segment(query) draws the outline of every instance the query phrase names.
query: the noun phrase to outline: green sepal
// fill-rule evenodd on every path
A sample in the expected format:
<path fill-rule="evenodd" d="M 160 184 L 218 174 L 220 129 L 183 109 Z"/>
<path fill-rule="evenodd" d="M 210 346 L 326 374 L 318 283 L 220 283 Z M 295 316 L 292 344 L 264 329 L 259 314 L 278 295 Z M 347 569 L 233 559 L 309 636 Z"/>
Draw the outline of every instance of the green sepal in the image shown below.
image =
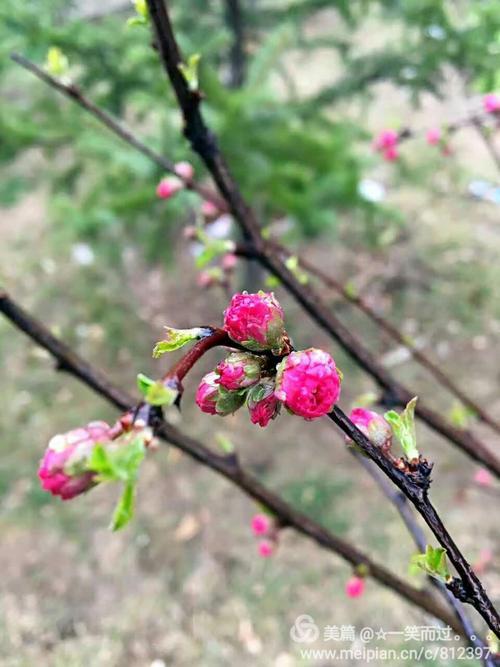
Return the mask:
<path fill-rule="evenodd" d="M 415 397 L 410 400 L 401 414 L 392 409 L 384 414 L 385 419 L 391 426 L 394 434 L 399 441 L 408 460 L 419 459 L 419 452 L 416 445 L 415 410 L 416 404 L 418 399 Z"/>
<path fill-rule="evenodd" d="M 244 404 L 247 390 L 230 391 L 220 386 L 216 402 L 216 412 L 223 416 L 232 414 L 240 408 Z"/>
<path fill-rule="evenodd" d="M 99 443 L 93 448 L 87 466 L 89 470 L 95 472 L 97 477 L 96 481 L 104 482 L 115 481 L 128 481 L 135 480 L 141 463 L 144 458 L 146 450 L 143 437 L 138 434 L 127 442 L 120 442 L 120 439 L 116 440 L 112 447 L 109 446 L 105 447 Z"/>

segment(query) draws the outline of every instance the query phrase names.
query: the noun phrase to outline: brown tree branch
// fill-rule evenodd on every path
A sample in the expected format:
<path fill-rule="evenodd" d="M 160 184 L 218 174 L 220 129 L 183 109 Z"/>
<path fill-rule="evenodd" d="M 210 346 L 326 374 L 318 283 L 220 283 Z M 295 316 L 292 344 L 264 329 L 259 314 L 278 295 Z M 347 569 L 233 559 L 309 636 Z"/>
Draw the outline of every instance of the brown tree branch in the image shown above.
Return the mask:
<path fill-rule="evenodd" d="M 388 394 L 392 401 L 402 406 L 417 393 L 396 382 L 389 372 L 377 363 L 375 359 L 332 314 L 328 315 L 328 308 L 320 301 L 321 308 L 317 310 L 314 303 L 318 301 L 318 295 L 308 290 L 300 290 L 300 285 L 283 265 L 281 271 L 286 272 L 287 280 L 292 282 L 293 289 L 284 281 L 290 292 L 305 308 L 312 318 L 337 340 L 344 348 L 378 383 Z M 125 141 L 151 159 L 162 168 L 173 173 L 173 164 L 146 146 L 111 116 L 97 107 L 79 91 L 74 95 L 75 88 L 62 83 L 22 56 L 13 53 L 12 58 L 18 63 L 53 88 L 72 99 L 88 111 Z M 500 461 L 482 442 L 469 431 L 454 427 L 437 413 L 420 403 L 417 409 L 417 416 L 474 460 L 486 466 L 493 473 L 500 477 Z M 227 208 L 224 200 L 210 190 L 193 183 L 191 187 L 203 197 L 212 201 L 223 211 Z M 280 273 L 270 268 L 264 255 L 251 244 L 252 257 L 268 268 L 280 278 Z M 240 215 L 245 215 L 246 205 L 239 202 L 236 208 Z M 274 241 L 274 253 L 288 252 L 280 247 L 279 252 Z M 259 246 L 265 247 L 267 243 L 260 238 Z M 249 252 L 249 244 L 244 252 Z M 359 353 L 356 355 L 356 345 Z M 489 419 L 489 425 L 494 420 Z"/>
<path fill-rule="evenodd" d="M 276 494 L 265 487 L 231 457 L 216 454 L 196 440 L 185 434 L 161 418 L 155 425 L 156 435 L 182 451 L 193 459 L 229 480 L 235 486 L 269 510 L 283 526 L 287 526 L 316 542 L 320 546 L 336 554 L 354 567 L 365 565 L 369 576 L 410 603 L 442 621 L 464 637 L 463 628 L 454 615 L 426 590 L 419 590 L 411 586 L 384 567 L 379 565 L 354 546 L 338 537 L 307 516 L 296 510 Z M 112 384 L 102 371 L 92 366 L 77 354 L 66 344 L 55 336 L 40 322 L 26 311 L 5 292 L 0 291 L 0 311 L 11 323 L 44 349 L 56 360 L 57 368 L 71 374 L 121 411 L 131 412 L 137 410 L 136 400 L 126 392 Z"/>
<path fill-rule="evenodd" d="M 353 456 L 372 478 L 383 494 L 395 508 L 418 549 L 421 553 L 425 552 L 427 543 L 424 532 L 418 524 L 405 495 L 400 491 L 392 486 L 376 466 L 359 452 L 351 447 L 350 450 Z M 485 642 L 479 637 L 462 604 L 442 582 L 429 575 L 427 578 L 430 585 L 436 588 L 454 610 L 469 640 L 470 645 L 483 650 L 487 647 Z M 494 666 L 495 662 L 484 653 L 483 660 L 486 667 Z"/>

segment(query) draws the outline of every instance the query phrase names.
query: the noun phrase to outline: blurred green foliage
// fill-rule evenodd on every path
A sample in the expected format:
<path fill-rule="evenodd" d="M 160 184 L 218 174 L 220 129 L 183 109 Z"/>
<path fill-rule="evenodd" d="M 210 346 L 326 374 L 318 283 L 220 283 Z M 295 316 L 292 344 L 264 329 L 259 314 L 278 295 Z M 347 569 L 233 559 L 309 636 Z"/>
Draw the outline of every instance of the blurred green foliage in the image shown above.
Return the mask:
<path fill-rule="evenodd" d="M 445 65 L 455 68 L 474 86 L 485 91 L 498 83 L 497 61 L 500 44 L 500 9 L 496 3 L 470 2 L 461 12 L 454 3 L 435 0 L 400 2 L 391 0 L 335 2 L 338 19 L 327 36 L 310 37 L 309 22 L 332 10 L 332 3 L 324 0 L 242 2 L 249 55 L 243 86 L 236 89 L 227 85 L 232 32 L 226 23 L 223 1 L 197 0 L 189 3 L 173 2 L 175 26 L 185 55 L 201 54 L 201 87 L 206 97 L 204 108 L 244 192 L 266 222 L 286 218 L 292 230 L 310 236 L 335 228 L 341 212 L 361 213 L 355 219 L 368 220 L 373 233 L 364 236 L 367 243 L 376 243 L 387 225 L 374 224 L 377 206 L 359 197 L 357 188 L 368 151 L 357 150 L 357 141 L 368 136 L 358 124 L 335 118 L 334 104 L 357 96 L 363 104 L 371 85 L 383 79 L 409 89 L 416 99 L 423 90 L 439 94 Z M 166 205 L 154 197 L 155 184 L 162 175 L 157 166 L 121 142 L 80 109 L 8 60 L 10 51 L 18 51 L 42 65 L 50 47 L 58 47 L 69 61 L 71 77 L 93 101 L 129 124 L 150 145 L 173 160 L 192 158 L 199 174 L 203 172 L 180 133 L 180 119 L 145 25 L 126 25 L 135 8 L 126 4 L 103 15 L 83 16 L 81 3 L 50 0 L 21 4 L 5 0 L 0 10 L 0 89 L 7 102 L 0 107 L 0 165 L 1 171 L 0 204 L 11 204 L 29 188 L 43 181 L 50 189 L 51 216 L 61 237 L 98 239 L 109 257 L 117 257 L 125 239 L 141 244 L 149 258 L 165 257 L 176 229 L 195 197 L 184 192 Z M 310 53 L 320 47 L 342 58 L 341 71 L 309 98 L 297 96 L 286 57 L 293 52 Z M 31 170 L 31 178 L 20 177 L 11 162 L 32 147 L 41 150 L 50 168 Z M 372 23 L 388 28 L 392 38 L 381 47 L 367 49 L 356 33 Z"/>

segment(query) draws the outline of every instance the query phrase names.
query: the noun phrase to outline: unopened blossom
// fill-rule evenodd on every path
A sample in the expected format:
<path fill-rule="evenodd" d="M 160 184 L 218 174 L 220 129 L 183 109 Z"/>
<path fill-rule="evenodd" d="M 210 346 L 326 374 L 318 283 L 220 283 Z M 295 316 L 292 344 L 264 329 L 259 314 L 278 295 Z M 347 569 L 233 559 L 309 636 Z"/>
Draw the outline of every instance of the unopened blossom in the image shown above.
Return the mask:
<path fill-rule="evenodd" d="M 271 529 L 272 525 L 271 519 L 268 515 L 264 514 L 257 514 L 252 517 L 251 525 L 252 531 L 255 536 L 259 536 L 268 535 Z"/>
<path fill-rule="evenodd" d="M 218 385 L 219 376 L 214 371 L 205 375 L 202 379 L 197 390 L 195 400 L 199 408 L 204 412 L 208 414 L 217 414 L 216 405 L 219 389 L 219 383 Z"/>
<path fill-rule="evenodd" d="M 491 473 L 485 468 L 479 468 L 474 475 L 474 481 L 479 485 L 484 487 L 488 487 L 492 486 L 493 482 L 493 477 Z"/>
<path fill-rule="evenodd" d="M 220 386 L 219 381 L 219 376 L 216 372 L 212 372 L 205 375 L 202 379 L 197 390 L 195 400 L 200 409 L 207 414 L 226 416 L 232 414 L 243 405 L 245 398 L 245 391 L 229 391 Z"/>
<path fill-rule="evenodd" d="M 215 203 L 209 200 L 203 200 L 201 207 L 201 212 L 204 217 L 209 218 L 213 218 L 217 216 L 219 212 L 219 210 Z"/>
<path fill-rule="evenodd" d="M 181 180 L 175 176 L 171 176 L 162 179 L 158 184 L 156 191 L 157 196 L 162 199 L 169 199 L 185 186 L 184 185 Z"/>
<path fill-rule="evenodd" d="M 500 113 L 500 95 L 493 93 L 489 93 L 483 97 L 483 104 L 484 110 L 488 113 L 495 114 Z"/>
<path fill-rule="evenodd" d="M 197 276 L 196 282 L 198 286 L 204 289 L 211 287 L 216 283 L 214 276 L 208 271 L 200 271 Z"/>
<path fill-rule="evenodd" d="M 237 390 L 250 387 L 258 382 L 260 378 L 263 366 L 264 360 L 250 353 L 242 352 L 233 352 L 226 357 L 216 368 L 216 372 L 219 377 L 218 381 L 220 385 L 229 390 Z"/>
<path fill-rule="evenodd" d="M 258 547 L 258 551 L 260 556 L 266 558 L 272 556 L 275 550 L 275 545 L 272 541 L 268 540 L 260 540 Z"/>
<path fill-rule="evenodd" d="M 284 358 L 277 368 L 276 387 L 275 395 L 291 412 L 308 420 L 319 418 L 329 413 L 339 398 L 341 386 L 341 378 L 333 359 L 327 352 L 314 348 L 301 351 L 293 352 Z"/>
<path fill-rule="evenodd" d="M 275 394 L 275 382 L 269 378 L 265 378 L 257 384 L 248 392 L 247 401 L 247 405 L 252 423 L 257 424 L 262 427 L 266 427 L 270 421 L 276 418 L 279 413 L 281 404 Z"/>
<path fill-rule="evenodd" d="M 388 129 L 380 132 L 377 136 L 374 143 L 375 150 L 379 151 L 383 151 L 388 149 L 393 148 L 397 145 L 399 138 L 399 134 L 393 130 Z"/>
<path fill-rule="evenodd" d="M 65 500 L 70 499 L 86 491 L 94 485 L 95 473 L 88 470 L 87 466 L 89 458 L 96 443 L 106 443 L 109 439 L 109 425 L 103 421 L 90 422 L 86 427 L 75 429 L 64 434 L 54 436 L 49 443 L 39 466 L 38 475 L 43 489 Z"/>
<path fill-rule="evenodd" d="M 178 176 L 185 180 L 192 180 L 194 173 L 194 169 L 190 162 L 185 161 L 181 161 L 174 165 L 174 170 Z"/>
<path fill-rule="evenodd" d="M 255 294 L 239 293 L 234 295 L 229 306 L 224 313 L 224 328 L 231 339 L 254 351 L 271 350 L 278 354 L 285 348 L 288 340 L 284 325 L 284 313 L 273 293 L 266 293 L 261 291 Z"/>
<path fill-rule="evenodd" d="M 395 161 L 399 158 L 399 152 L 397 147 L 395 146 L 390 146 L 382 151 L 382 155 L 385 160 L 390 162 Z"/>
<path fill-rule="evenodd" d="M 222 258 L 221 265 L 223 270 L 227 272 L 233 271 L 237 264 L 238 260 L 237 256 L 233 253 L 226 253 Z"/>
<path fill-rule="evenodd" d="M 366 437 L 376 446 L 381 447 L 390 442 L 392 437 L 392 429 L 389 423 L 380 415 L 373 411 L 363 408 L 355 408 L 350 413 L 349 418 Z"/>
<path fill-rule="evenodd" d="M 441 132 L 439 128 L 432 128 L 426 131 L 426 139 L 428 144 L 433 145 L 438 145 L 441 140 Z"/>
<path fill-rule="evenodd" d="M 356 598 L 360 597 L 364 593 L 365 587 L 365 582 L 364 578 L 354 575 L 347 581 L 345 589 L 346 595 L 351 598 Z"/>

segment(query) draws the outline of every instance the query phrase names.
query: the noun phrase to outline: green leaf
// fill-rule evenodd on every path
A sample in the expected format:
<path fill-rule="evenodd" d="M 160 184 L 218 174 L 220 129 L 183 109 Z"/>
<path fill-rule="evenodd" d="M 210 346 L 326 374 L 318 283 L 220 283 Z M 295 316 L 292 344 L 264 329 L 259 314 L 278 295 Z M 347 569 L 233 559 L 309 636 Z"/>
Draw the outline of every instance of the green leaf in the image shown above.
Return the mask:
<path fill-rule="evenodd" d="M 387 411 L 384 416 L 392 428 L 394 434 L 398 439 L 408 460 L 411 460 L 419 457 L 419 452 L 416 443 L 415 417 L 414 416 L 416 404 L 418 399 L 415 397 L 409 401 L 401 415 L 394 410 Z"/>
<path fill-rule="evenodd" d="M 156 381 L 141 373 L 137 374 L 137 385 L 140 392 L 143 396 L 146 396 L 148 391 L 150 387 L 154 385 Z"/>
<path fill-rule="evenodd" d="M 467 406 L 462 405 L 459 401 L 455 401 L 453 405 L 448 414 L 449 418 L 453 425 L 459 428 L 467 428 L 469 425 L 471 420 L 476 414 L 472 409 Z"/>
<path fill-rule="evenodd" d="M 180 63 L 178 67 L 182 74 L 188 85 L 189 90 L 194 91 L 198 89 L 199 85 L 198 66 L 202 55 L 195 53 L 188 57 L 187 63 Z"/>
<path fill-rule="evenodd" d="M 211 240 L 205 242 L 205 245 L 201 253 L 196 257 L 196 267 L 200 269 L 204 267 L 215 259 L 229 252 L 233 252 L 235 248 L 234 242 L 229 240 Z"/>
<path fill-rule="evenodd" d="M 410 564 L 413 567 L 417 567 L 432 576 L 446 583 L 451 580 L 451 575 L 449 571 L 445 549 L 441 547 L 437 547 L 435 548 L 430 545 L 427 545 L 425 553 L 421 554 L 417 554 L 412 557 Z"/>
<path fill-rule="evenodd" d="M 153 384 L 148 390 L 146 397 L 147 403 L 154 406 L 163 406 L 168 407 L 173 405 L 178 396 L 179 392 L 173 388 L 165 385 L 160 381 Z"/>
<path fill-rule="evenodd" d="M 119 530 L 126 526 L 130 522 L 134 515 L 135 495 L 135 489 L 136 485 L 134 481 L 128 481 L 125 484 L 120 498 L 115 508 L 109 528 L 114 532 Z"/>
<path fill-rule="evenodd" d="M 225 454 L 231 454 L 235 452 L 235 447 L 232 441 L 224 434 L 220 433 L 216 433 L 215 436 L 216 441 L 219 446 L 224 453 Z"/>
<path fill-rule="evenodd" d="M 177 329 L 169 327 L 165 327 L 166 333 L 166 337 L 161 341 L 157 342 L 153 350 L 153 357 L 158 358 L 165 353 L 174 351 L 181 348 L 191 341 L 198 340 L 206 336 L 211 331 L 205 328 L 199 327 L 188 329 Z"/>
<path fill-rule="evenodd" d="M 128 433 L 112 443 L 114 445 L 105 447 L 98 443 L 93 449 L 88 462 L 88 469 L 95 472 L 99 481 L 103 482 L 114 481 L 131 481 L 136 479 L 139 467 L 145 455 L 145 450 L 144 438 L 139 434 L 133 434 L 132 439 Z"/>
<path fill-rule="evenodd" d="M 59 47 L 50 47 L 47 53 L 45 68 L 48 73 L 54 76 L 62 76 L 68 71 L 69 63 L 67 58 Z"/>
<path fill-rule="evenodd" d="M 288 269 L 293 273 L 295 277 L 300 283 L 304 285 L 309 282 L 309 277 L 306 272 L 301 269 L 299 265 L 299 261 L 297 256 L 291 255 L 286 259 L 285 264 Z"/>
<path fill-rule="evenodd" d="M 178 391 L 172 387 L 167 386 L 161 381 L 156 381 L 141 373 L 139 373 L 137 377 L 137 385 L 139 390 L 148 404 L 156 406 L 169 406 L 173 405 L 178 395 Z"/>

